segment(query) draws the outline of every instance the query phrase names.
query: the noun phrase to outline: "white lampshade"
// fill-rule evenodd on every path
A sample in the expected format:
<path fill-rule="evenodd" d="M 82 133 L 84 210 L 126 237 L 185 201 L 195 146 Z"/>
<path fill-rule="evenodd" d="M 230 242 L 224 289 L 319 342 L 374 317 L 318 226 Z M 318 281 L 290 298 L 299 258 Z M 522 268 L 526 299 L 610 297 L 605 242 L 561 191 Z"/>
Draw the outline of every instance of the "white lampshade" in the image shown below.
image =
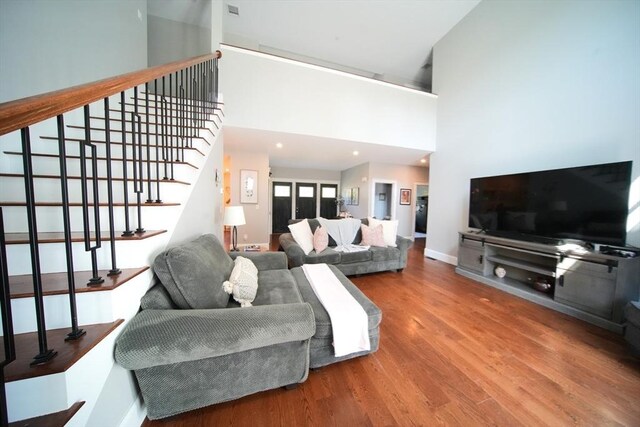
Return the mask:
<path fill-rule="evenodd" d="M 229 206 L 225 208 L 223 224 L 227 226 L 235 226 L 242 225 L 246 224 L 245 219 L 243 208 L 242 206 Z"/>

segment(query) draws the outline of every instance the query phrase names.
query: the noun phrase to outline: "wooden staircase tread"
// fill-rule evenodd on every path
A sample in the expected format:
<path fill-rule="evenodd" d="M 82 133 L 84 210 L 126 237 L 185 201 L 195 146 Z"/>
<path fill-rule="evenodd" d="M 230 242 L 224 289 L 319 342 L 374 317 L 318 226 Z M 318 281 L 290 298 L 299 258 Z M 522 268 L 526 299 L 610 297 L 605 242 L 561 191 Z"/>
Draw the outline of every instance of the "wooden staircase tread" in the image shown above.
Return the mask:
<path fill-rule="evenodd" d="M 9 423 L 9 427 L 64 427 L 86 402 L 84 401 L 74 402 L 72 406 L 65 410 L 32 418 Z"/>
<path fill-rule="evenodd" d="M 80 271 L 74 272 L 75 284 L 76 293 L 93 292 L 112 290 L 125 283 L 145 271 L 149 269 L 149 266 L 138 268 L 124 268 L 120 274 L 113 276 L 108 276 L 109 270 L 99 270 L 97 274 L 105 280 L 101 285 L 95 286 L 87 286 L 88 281 L 92 276 L 92 271 Z M 41 274 L 42 282 L 43 296 L 68 294 L 67 272 Z M 21 298 L 34 297 L 32 274 L 9 276 L 10 297 L 13 299 Z"/>
<path fill-rule="evenodd" d="M 46 174 L 33 174 L 33 178 L 46 179 L 60 179 L 60 176 L 56 175 Z M 165 183 L 177 184 L 184 185 L 192 185 L 188 182 L 177 180 L 168 180 L 160 179 L 160 182 Z M 22 178 L 25 176 L 23 174 L 9 173 L 0 173 L 0 177 L 15 178 Z M 80 176 L 68 176 L 67 179 L 79 180 L 82 179 Z M 112 181 L 123 181 L 123 178 L 112 177 Z M 97 179 L 100 181 L 105 181 L 108 179 L 105 177 L 98 177 Z M 150 180 L 144 177 L 143 182 L 147 182 Z M 133 179 L 129 178 L 129 182 L 133 182 Z M 156 180 L 151 180 L 151 182 L 156 182 Z M 86 179 L 92 179 L 90 176 Z"/>
<path fill-rule="evenodd" d="M 65 140 L 67 142 L 81 142 L 85 140 L 81 138 L 72 138 L 66 137 Z M 185 145 L 184 150 L 191 150 L 195 151 L 202 156 L 204 156 L 204 153 L 198 149 L 194 147 L 186 147 Z M 58 137 L 40 136 L 40 139 L 47 140 L 58 141 Z M 97 140 L 93 139 L 89 142 L 94 143 L 106 144 L 106 141 L 102 140 Z M 153 144 L 149 144 L 149 147 L 154 148 L 163 149 L 162 145 Z M 110 141 L 110 144 L 115 145 L 122 145 L 122 142 L 116 141 Z M 132 145 L 131 141 L 127 141 L 126 145 L 130 146 Z M 179 147 L 180 150 L 184 147 Z"/>
<path fill-rule="evenodd" d="M 72 328 L 51 329 L 46 331 L 48 347 L 59 353 L 48 362 L 41 365 L 31 366 L 32 359 L 39 353 L 37 332 L 24 333 L 15 335 L 16 360 L 4 367 L 5 377 L 5 382 L 9 382 L 65 372 L 67 370 L 121 324 L 125 321 L 120 318 L 114 322 L 79 326 L 87 333 L 78 339 L 67 341 L 65 339 Z M 4 348 L 0 352 L 4 356 Z"/>
<path fill-rule="evenodd" d="M 143 240 L 147 238 L 153 237 L 166 232 L 166 230 L 147 230 L 141 233 L 136 233 L 132 236 L 122 236 L 122 231 L 117 231 L 115 234 L 115 241 L 139 240 Z M 64 232 L 40 232 L 38 235 L 38 242 L 42 244 L 45 243 L 64 243 Z M 29 244 L 29 233 L 23 232 L 21 233 L 5 233 L 6 245 L 15 244 Z M 72 242 L 84 242 L 84 236 L 83 232 L 71 232 Z M 108 231 L 102 231 L 101 236 L 102 240 L 107 241 L 110 239 Z M 94 233 L 91 233 L 92 239 L 93 240 Z"/>
<path fill-rule="evenodd" d="M 32 156 L 37 157 L 59 158 L 59 154 L 37 153 L 32 153 Z M 177 161 L 172 162 L 177 165 L 184 165 L 189 166 L 195 169 L 198 169 L 198 167 L 188 162 Z M 22 152 L 14 151 L 4 151 L 5 154 L 12 155 L 17 155 L 22 156 Z M 80 159 L 80 156 L 72 155 L 66 155 L 67 159 Z M 122 162 L 123 158 L 112 157 L 112 162 Z M 149 162 L 152 163 L 162 163 L 162 160 L 150 159 Z M 97 157 L 97 160 L 102 161 L 106 161 L 106 157 Z M 132 159 L 127 159 L 127 162 L 132 162 Z"/>
<path fill-rule="evenodd" d="M 153 202 L 149 203 L 145 202 L 141 205 L 144 207 L 161 207 L 180 206 L 180 203 L 174 202 L 158 202 L 160 203 Z M 36 202 L 35 205 L 37 207 L 61 207 L 63 203 L 59 202 Z M 22 207 L 26 206 L 26 202 L 4 202 L 0 201 L 0 206 L 5 207 Z M 82 203 L 78 202 L 70 202 L 69 205 L 71 207 L 82 207 Z M 116 202 L 112 204 L 115 207 L 124 207 L 124 202 Z M 99 203 L 99 207 L 108 207 L 108 203 Z M 93 207 L 94 205 L 93 203 L 89 203 L 88 206 Z M 135 207 L 135 203 L 130 203 L 130 206 Z"/>

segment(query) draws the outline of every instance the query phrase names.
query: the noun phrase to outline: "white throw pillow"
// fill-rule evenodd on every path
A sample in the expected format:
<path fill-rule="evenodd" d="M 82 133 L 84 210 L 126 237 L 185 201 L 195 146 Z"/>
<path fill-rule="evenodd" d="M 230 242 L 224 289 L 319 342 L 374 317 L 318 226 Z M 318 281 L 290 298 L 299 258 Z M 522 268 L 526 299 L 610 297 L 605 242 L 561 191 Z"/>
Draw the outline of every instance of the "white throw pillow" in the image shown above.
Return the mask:
<path fill-rule="evenodd" d="M 397 247 L 396 240 L 398 225 L 398 220 L 379 220 L 368 216 L 369 227 L 375 227 L 378 225 L 382 225 L 385 244 L 389 247 Z"/>
<path fill-rule="evenodd" d="M 246 258 L 239 256 L 234 261 L 234 267 L 228 281 L 223 282 L 223 289 L 233 296 L 234 300 L 240 303 L 242 307 L 250 307 L 256 295 L 258 286 L 258 271 L 253 262 Z"/>
<path fill-rule="evenodd" d="M 306 256 L 314 249 L 313 242 L 313 234 L 307 219 L 303 219 L 303 220 L 296 223 L 288 226 L 294 239 L 300 246 L 305 254 Z"/>

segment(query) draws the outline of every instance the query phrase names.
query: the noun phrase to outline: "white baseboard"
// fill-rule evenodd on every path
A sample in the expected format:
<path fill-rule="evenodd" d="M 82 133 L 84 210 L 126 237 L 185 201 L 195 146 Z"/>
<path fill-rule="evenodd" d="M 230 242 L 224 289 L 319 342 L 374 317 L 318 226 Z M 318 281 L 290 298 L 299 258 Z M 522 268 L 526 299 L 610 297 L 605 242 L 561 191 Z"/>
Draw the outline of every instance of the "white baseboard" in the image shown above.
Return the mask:
<path fill-rule="evenodd" d="M 121 422 L 119 427 L 140 427 L 143 423 L 147 414 L 147 409 L 144 405 L 139 394 L 138 399 L 132 404 L 129 410 Z"/>
<path fill-rule="evenodd" d="M 424 256 L 445 262 L 449 264 L 456 265 L 458 264 L 458 260 L 457 257 L 456 257 L 439 252 L 433 250 L 427 249 L 425 249 L 424 254 Z"/>

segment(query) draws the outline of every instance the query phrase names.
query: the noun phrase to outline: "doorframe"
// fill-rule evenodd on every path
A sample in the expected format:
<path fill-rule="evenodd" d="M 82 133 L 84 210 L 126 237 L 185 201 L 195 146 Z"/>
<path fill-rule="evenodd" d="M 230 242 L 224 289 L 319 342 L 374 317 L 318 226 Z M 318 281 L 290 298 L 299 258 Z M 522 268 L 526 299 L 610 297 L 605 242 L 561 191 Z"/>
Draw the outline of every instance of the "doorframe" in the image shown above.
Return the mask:
<path fill-rule="evenodd" d="M 419 182 L 414 182 L 413 188 L 412 207 L 412 225 L 411 230 L 412 240 L 416 241 L 415 240 L 415 226 L 416 217 L 417 195 L 417 187 L 420 186 L 425 186 L 429 187 L 429 183 Z M 427 216 L 428 214 L 428 205 L 427 207 Z"/>
<path fill-rule="evenodd" d="M 397 198 L 399 193 L 398 190 L 398 185 L 397 181 L 379 178 L 371 178 L 370 195 L 368 202 L 368 208 L 369 216 L 372 217 L 375 215 L 375 188 L 376 184 L 391 184 L 391 197 L 392 201 L 391 206 L 391 219 L 396 219 L 397 213 L 397 204 L 399 203 Z"/>
<path fill-rule="evenodd" d="M 274 177 L 270 177 L 269 193 L 269 199 L 270 203 L 268 213 L 269 218 L 270 230 L 273 230 L 273 216 L 271 203 L 273 190 L 272 181 L 283 182 L 288 182 L 292 183 L 292 205 L 291 218 L 295 217 L 296 202 L 295 197 L 295 182 L 306 183 L 313 183 L 317 184 L 318 190 L 319 192 L 320 184 L 338 184 L 338 194 L 341 194 L 341 182 L 336 180 L 326 180 L 304 179 L 298 179 Z M 317 196 L 316 207 L 316 215 L 319 215 L 320 198 Z"/>

